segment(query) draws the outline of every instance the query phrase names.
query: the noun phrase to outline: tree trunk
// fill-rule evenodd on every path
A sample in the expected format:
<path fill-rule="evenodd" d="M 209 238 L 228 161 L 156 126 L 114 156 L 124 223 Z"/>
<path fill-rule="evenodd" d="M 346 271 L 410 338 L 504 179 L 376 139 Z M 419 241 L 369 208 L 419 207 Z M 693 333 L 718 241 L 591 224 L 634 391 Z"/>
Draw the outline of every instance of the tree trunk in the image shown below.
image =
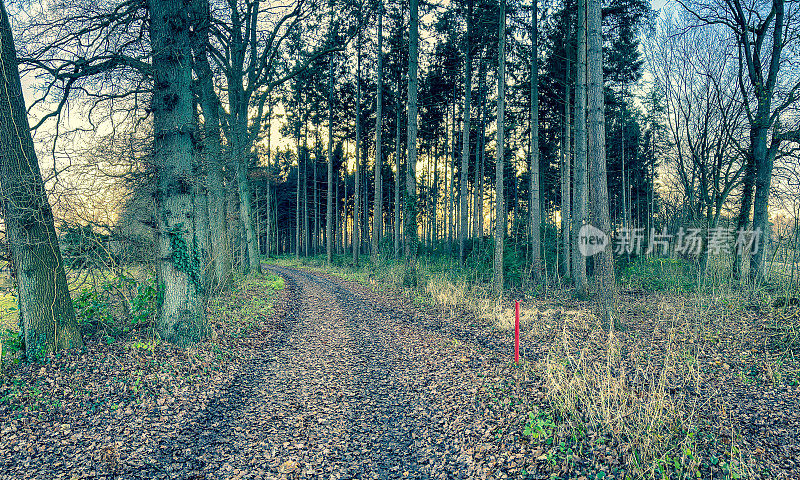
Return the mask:
<path fill-rule="evenodd" d="M 403 174 L 402 150 L 403 150 L 401 134 L 402 106 L 401 108 L 401 77 L 398 73 L 396 84 L 396 128 L 395 151 L 395 165 L 396 169 L 395 176 L 395 200 L 394 223 L 394 255 L 396 260 L 400 257 L 401 238 L 401 212 L 402 208 L 401 199 L 401 189 Z"/>
<path fill-rule="evenodd" d="M 159 253 L 158 272 L 164 291 L 156 322 L 157 331 L 162 339 L 181 345 L 192 343 L 206 336 L 208 331 L 203 305 L 203 293 L 195 234 L 191 220 L 193 212 L 192 183 L 192 133 L 190 127 L 194 125 L 191 85 L 191 48 L 189 38 L 189 20 L 185 6 L 180 2 L 173 0 L 150 0 L 148 4 L 151 18 L 150 31 L 154 85 L 152 101 L 154 145 L 153 160 L 157 168 L 158 227 L 159 231 L 158 249 Z"/>
<path fill-rule="evenodd" d="M 591 163 L 592 219 L 596 227 L 609 236 L 611 228 L 609 216 L 605 149 L 605 126 L 602 37 L 601 24 L 601 0 L 589 0 L 587 11 L 588 39 L 587 37 L 588 49 L 587 61 L 589 72 L 589 156 Z M 609 241 L 605 249 L 595 256 L 595 273 L 594 278 L 603 306 L 603 314 L 611 330 L 616 322 L 617 296 L 612 249 Z"/>
<path fill-rule="evenodd" d="M 505 0 L 500 0 L 499 23 L 498 72 L 497 95 L 497 143 L 496 148 L 497 152 L 496 165 L 496 207 L 494 266 L 494 289 L 496 294 L 502 295 L 504 285 L 503 266 L 504 257 L 503 252 L 503 245 L 506 228 L 506 222 L 504 206 L 504 165 L 505 149 L 504 130 L 505 100 L 505 47 L 506 43 L 505 32 L 506 23 Z"/>
<path fill-rule="evenodd" d="M 304 255 L 309 257 L 310 251 L 310 235 L 311 231 L 309 227 L 309 213 L 308 190 L 308 168 L 311 161 L 311 156 L 308 147 L 308 118 L 304 123 L 303 148 L 303 154 L 304 158 L 303 165 L 303 175 L 302 179 L 303 183 L 302 193 L 303 205 L 303 230 L 302 234 Z"/>
<path fill-rule="evenodd" d="M 562 140 L 561 190 L 561 222 L 563 253 L 563 272 L 565 276 L 572 277 L 571 260 L 571 247 L 572 243 L 571 232 L 571 219 L 570 215 L 571 209 L 571 137 L 570 78 L 570 55 L 568 52 L 567 59 L 567 72 L 565 80 L 564 128 Z"/>
<path fill-rule="evenodd" d="M 332 186 L 334 181 L 333 168 L 333 144 L 334 140 L 333 133 L 333 112 L 334 78 L 334 67 L 333 58 L 331 58 L 329 67 L 328 90 L 328 134 L 327 157 L 327 182 L 326 215 L 326 261 L 328 266 L 332 265 L 333 243 L 333 234 L 332 229 L 334 220 L 333 201 L 333 190 Z M 337 200 L 338 203 L 338 181 L 336 184 Z"/>
<path fill-rule="evenodd" d="M 465 42 L 464 101 L 462 135 L 462 146 L 460 172 L 460 221 L 459 244 L 459 258 L 462 264 L 465 262 L 465 247 L 467 232 L 468 210 L 467 206 L 468 172 L 468 166 L 470 150 L 469 148 L 470 142 L 471 98 L 471 83 L 472 75 L 471 69 L 472 65 L 471 44 L 472 18 L 474 0 L 469 0 L 468 4 L 467 23 L 467 30 Z"/>
<path fill-rule="evenodd" d="M 382 169 L 383 165 L 382 146 L 383 102 L 383 54 L 382 50 L 383 40 L 382 25 L 383 27 L 382 12 L 378 12 L 378 21 L 377 64 L 377 75 L 375 145 L 375 194 L 373 212 L 373 221 L 372 248 L 371 255 L 373 263 L 376 262 L 378 257 L 383 226 L 383 188 Z M 382 4 L 377 8 L 382 9 Z"/>
<path fill-rule="evenodd" d="M 272 216 L 271 204 L 272 200 L 271 187 L 272 180 L 271 155 L 271 125 L 273 105 L 271 99 L 268 99 L 269 105 L 268 111 L 267 128 L 266 149 L 267 151 L 266 166 L 267 173 L 265 187 L 265 200 L 266 204 L 265 209 L 266 213 L 265 234 L 266 243 L 264 251 L 268 258 L 271 256 L 271 248 Z"/>
<path fill-rule="evenodd" d="M 476 144 L 477 150 L 475 158 L 476 181 L 477 185 L 474 190 L 477 220 L 477 229 L 476 233 L 479 245 L 482 245 L 484 234 L 484 181 L 485 175 L 484 164 L 486 131 L 487 99 L 487 79 L 486 81 L 487 68 L 485 60 L 481 57 L 479 70 L 480 86 L 480 127 L 477 133 Z"/>
<path fill-rule="evenodd" d="M 742 184 L 742 197 L 739 212 L 737 218 L 737 231 L 742 231 L 746 229 L 750 220 L 750 214 L 753 203 L 753 192 L 755 184 L 755 161 L 754 157 L 751 153 L 747 155 Z M 747 265 L 751 254 L 743 249 L 740 255 L 734 255 L 733 277 L 738 280 L 742 279 L 744 265 Z"/>
<path fill-rule="evenodd" d="M 52 212 L 41 175 L 29 127 L 18 69 L 18 63 L 9 19 L 4 3 L 0 0 L 0 87 L 0 164 L 3 216 L 11 252 L 11 261 L 16 277 L 21 334 L 25 342 L 27 361 L 41 361 L 48 352 L 83 346 L 69 293 Z"/>
<path fill-rule="evenodd" d="M 357 45 L 356 92 L 357 90 L 355 119 L 356 135 L 355 158 L 354 214 L 353 225 L 353 253 L 352 251 L 353 266 L 357 267 L 359 263 L 361 231 L 361 182 L 360 178 L 361 168 L 361 163 L 360 159 L 361 151 L 361 84 L 360 80 L 361 66 L 361 33 L 359 30 Z"/>
<path fill-rule="evenodd" d="M 318 165 L 319 165 L 318 158 L 319 158 L 318 151 L 319 140 L 318 135 L 318 129 L 315 127 L 315 151 L 313 167 L 313 225 L 314 223 L 312 242 L 312 249 L 313 255 L 318 255 L 318 245 L 320 232 L 319 209 L 319 198 Z"/>
<path fill-rule="evenodd" d="M 541 212 L 539 158 L 539 125 L 538 74 L 538 0 L 532 0 L 532 26 L 531 33 L 532 41 L 531 64 L 531 84 L 530 88 L 531 106 L 531 133 L 529 167 L 530 175 L 529 198 L 529 220 L 531 260 L 532 273 L 534 281 L 538 281 L 541 275 Z"/>
<path fill-rule="evenodd" d="M 222 133 L 219 115 L 220 101 L 214 89 L 212 72 L 208 60 L 210 19 L 208 0 L 194 0 L 192 4 L 193 23 L 195 35 L 193 44 L 194 52 L 194 68 L 199 84 L 199 100 L 203 115 L 203 149 L 206 161 L 209 230 L 211 246 L 211 254 L 214 272 L 214 287 L 222 290 L 229 278 L 231 267 L 231 254 L 227 237 L 227 218 L 222 153 Z"/>
<path fill-rule="evenodd" d="M 299 80 L 296 84 L 296 97 L 298 112 L 298 123 L 295 127 L 295 140 L 297 156 L 297 172 L 295 221 L 296 239 L 295 258 L 300 259 L 301 241 L 301 174 L 302 170 L 301 165 L 302 164 L 301 159 L 302 156 L 300 140 L 300 127 L 299 123 L 301 104 L 299 84 Z"/>
<path fill-rule="evenodd" d="M 587 65 L 586 24 L 586 0 L 578 0 L 578 19 L 576 35 L 577 43 L 577 64 L 575 92 L 574 127 L 575 144 L 574 171 L 573 224 L 572 231 L 573 257 L 572 265 L 574 274 L 575 292 L 577 298 L 582 299 L 588 297 L 588 282 L 586 264 L 586 258 L 579 250 L 581 228 L 588 223 L 588 171 L 586 121 L 586 77 Z"/>
<path fill-rule="evenodd" d="M 418 29 L 419 20 L 418 11 L 418 0 L 410 0 L 409 49 L 407 120 L 407 150 L 406 193 L 404 215 L 404 232 L 405 242 L 404 251 L 406 262 L 405 283 L 415 283 L 416 277 L 417 231 L 416 176 L 417 148 L 417 125 L 418 107 L 417 103 L 419 34 Z"/>

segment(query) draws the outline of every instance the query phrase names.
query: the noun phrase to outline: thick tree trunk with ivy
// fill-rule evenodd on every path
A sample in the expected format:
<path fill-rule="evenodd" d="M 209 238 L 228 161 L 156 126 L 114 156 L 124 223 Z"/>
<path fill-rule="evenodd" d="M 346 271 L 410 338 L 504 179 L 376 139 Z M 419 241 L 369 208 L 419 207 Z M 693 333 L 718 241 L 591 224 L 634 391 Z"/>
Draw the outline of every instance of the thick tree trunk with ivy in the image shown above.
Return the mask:
<path fill-rule="evenodd" d="M 406 195 L 404 201 L 404 251 L 406 264 L 405 283 L 412 283 L 416 282 L 417 226 L 416 180 L 418 109 L 417 99 L 418 79 L 419 22 L 418 7 L 418 0 L 410 0 L 409 48 L 407 122 L 407 144 Z"/>
<path fill-rule="evenodd" d="M 54 226 L 53 214 L 47 198 L 29 128 L 10 23 L 4 3 L 0 0 L 0 102 L 0 185 L 6 233 L 11 249 L 11 259 L 16 275 L 19 314 L 22 322 L 20 326 L 26 349 L 26 355 L 29 361 L 39 360 L 49 352 L 83 345 L 67 286 L 64 267 Z"/>
<path fill-rule="evenodd" d="M 497 98 L 497 140 L 496 175 L 495 230 L 494 273 L 494 290 L 496 294 L 501 295 L 504 287 L 504 273 L 503 268 L 504 260 L 503 243 L 507 225 L 504 206 L 504 163 L 505 151 L 504 128 L 505 100 L 505 46 L 506 42 L 505 33 L 506 22 L 505 13 L 505 0 L 500 0 L 499 23 L 498 69 Z"/>
<path fill-rule="evenodd" d="M 149 0 L 148 5 L 151 19 L 150 32 L 153 55 L 152 59 L 154 82 L 152 103 L 154 144 L 153 157 L 157 170 L 158 234 L 158 276 L 163 289 L 163 300 L 157 316 L 157 330 L 162 339 L 185 346 L 206 336 L 208 328 L 204 312 L 203 289 L 196 234 L 193 223 L 193 191 L 192 132 L 194 128 L 191 85 L 191 51 L 189 35 L 189 17 L 183 3 L 176 0 Z"/>

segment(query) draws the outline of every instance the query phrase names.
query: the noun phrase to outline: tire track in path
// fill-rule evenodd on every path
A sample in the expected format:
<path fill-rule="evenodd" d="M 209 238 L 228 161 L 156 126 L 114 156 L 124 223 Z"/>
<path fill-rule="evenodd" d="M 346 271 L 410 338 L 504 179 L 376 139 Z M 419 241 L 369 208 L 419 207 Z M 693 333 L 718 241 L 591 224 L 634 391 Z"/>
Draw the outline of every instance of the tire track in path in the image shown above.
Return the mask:
<path fill-rule="evenodd" d="M 462 353 L 456 353 L 456 344 L 441 334 L 414 326 L 390 306 L 381 307 L 333 280 L 295 269 L 269 266 L 270 270 L 284 278 L 292 304 L 282 324 L 291 326 L 284 340 L 275 344 L 275 351 L 263 352 L 263 361 L 254 361 L 228 389 L 228 396 L 241 395 L 203 427 L 214 432 L 197 432 L 198 447 L 206 450 L 203 474 L 236 478 L 468 478 L 477 432 L 471 428 L 477 412 L 475 399 L 476 377 Z"/>

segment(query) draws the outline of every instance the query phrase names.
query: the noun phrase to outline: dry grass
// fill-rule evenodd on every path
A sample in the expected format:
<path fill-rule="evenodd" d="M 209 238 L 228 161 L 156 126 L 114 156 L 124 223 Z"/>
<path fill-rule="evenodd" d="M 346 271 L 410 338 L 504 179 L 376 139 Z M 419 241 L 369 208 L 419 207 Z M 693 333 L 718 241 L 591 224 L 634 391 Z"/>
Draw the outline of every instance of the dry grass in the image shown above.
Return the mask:
<path fill-rule="evenodd" d="M 780 322 L 784 314 L 770 309 L 771 296 L 763 290 L 733 290 L 724 280 L 725 274 L 712 264 L 714 275 L 696 279 L 697 293 L 678 288 L 660 293 L 640 289 L 621 296 L 622 330 L 609 333 L 594 314 L 592 303 L 572 301 L 570 290 L 551 290 L 546 297 L 522 297 L 521 324 L 524 348 L 528 356 L 521 385 L 535 385 L 541 396 L 529 396 L 525 403 L 530 416 L 524 423 L 529 440 L 543 453 L 536 459 L 537 472 L 577 478 L 600 478 L 599 473 L 620 479 L 759 478 L 793 478 L 782 450 L 798 443 L 791 433 L 799 420 L 790 392 L 800 384 L 800 361 L 784 346 L 776 349 L 770 326 Z M 402 290 L 417 302 L 428 303 L 454 313 L 468 311 L 505 333 L 514 326 L 512 302 L 496 300 L 488 285 L 477 285 L 453 271 L 421 262 L 416 289 L 404 288 L 402 263 L 357 270 L 348 267 L 332 268 L 333 273 L 380 288 Z M 753 423 L 774 426 L 769 439 L 753 434 Z"/>

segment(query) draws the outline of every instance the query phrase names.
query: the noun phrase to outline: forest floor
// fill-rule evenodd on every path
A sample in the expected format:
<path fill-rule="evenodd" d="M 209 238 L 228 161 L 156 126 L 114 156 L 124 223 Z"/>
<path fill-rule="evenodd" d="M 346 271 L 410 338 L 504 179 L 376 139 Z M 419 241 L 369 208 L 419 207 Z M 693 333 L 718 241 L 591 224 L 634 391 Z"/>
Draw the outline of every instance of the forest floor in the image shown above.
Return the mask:
<path fill-rule="evenodd" d="M 699 307 L 684 307 L 671 296 L 638 293 L 624 298 L 625 329 L 610 334 L 601 328 L 585 303 L 553 299 L 525 305 L 523 316 L 523 363 L 513 365 L 511 334 L 465 309 L 441 308 L 431 301 L 378 285 L 363 284 L 318 271 L 272 266 L 269 275 L 250 278 L 211 307 L 215 338 L 186 350 L 148 341 L 89 344 L 84 352 L 53 357 L 47 364 L 8 366 L 0 388 L 0 478 L 526 478 L 530 479 L 719 478 L 800 478 L 798 365 L 792 355 L 769 353 L 763 342 L 762 312 L 738 309 L 732 314 L 716 303 L 707 305 L 702 329 L 684 320 Z"/>

